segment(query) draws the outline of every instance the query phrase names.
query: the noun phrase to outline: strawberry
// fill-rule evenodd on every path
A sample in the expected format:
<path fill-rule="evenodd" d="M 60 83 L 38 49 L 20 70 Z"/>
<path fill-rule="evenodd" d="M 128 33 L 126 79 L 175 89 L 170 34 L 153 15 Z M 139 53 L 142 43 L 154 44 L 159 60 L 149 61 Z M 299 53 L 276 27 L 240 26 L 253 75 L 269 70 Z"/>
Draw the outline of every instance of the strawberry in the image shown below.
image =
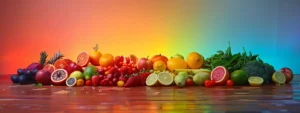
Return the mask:
<path fill-rule="evenodd" d="M 142 85 L 140 81 L 141 81 L 140 77 L 139 76 L 135 76 L 135 86 L 141 86 Z"/>
<path fill-rule="evenodd" d="M 109 81 L 109 86 L 113 86 L 113 82 L 111 81 Z"/>
<path fill-rule="evenodd" d="M 98 86 L 100 81 L 100 80 L 99 76 L 92 76 L 92 80 L 91 78 L 93 86 Z"/>
<path fill-rule="evenodd" d="M 140 79 L 140 84 L 141 86 L 145 86 L 146 85 L 144 79 L 145 81 L 145 73 L 142 73 L 138 75 Z"/>
<path fill-rule="evenodd" d="M 123 86 L 128 87 L 132 87 L 137 86 L 135 84 L 136 78 L 134 77 L 130 77 L 127 81 L 125 85 Z"/>

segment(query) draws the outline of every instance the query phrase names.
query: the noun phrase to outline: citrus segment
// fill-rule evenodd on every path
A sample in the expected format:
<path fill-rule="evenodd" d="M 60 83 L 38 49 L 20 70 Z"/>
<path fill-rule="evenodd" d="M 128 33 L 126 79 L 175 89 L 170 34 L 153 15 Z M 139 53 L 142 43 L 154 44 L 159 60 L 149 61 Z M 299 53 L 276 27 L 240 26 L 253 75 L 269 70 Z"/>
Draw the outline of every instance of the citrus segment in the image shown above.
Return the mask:
<path fill-rule="evenodd" d="M 63 69 L 69 66 L 67 64 L 63 59 L 58 59 L 60 60 L 57 60 L 54 64 L 55 69 Z"/>
<path fill-rule="evenodd" d="M 146 85 L 149 86 L 153 86 L 157 84 L 158 80 L 158 75 L 154 73 L 153 73 L 149 75 L 146 80 Z"/>
<path fill-rule="evenodd" d="M 168 86 L 172 84 L 173 82 L 173 77 L 171 73 L 167 72 L 162 72 L 158 74 L 158 82 L 162 85 Z"/>
<path fill-rule="evenodd" d="M 88 65 L 89 61 L 89 54 L 87 52 L 84 52 L 80 53 L 77 57 L 77 64 L 83 67 L 86 67 Z"/>
<path fill-rule="evenodd" d="M 261 86 L 264 81 L 261 77 L 251 76 L 253 77 L 249 77 L 248 80 L 249 84 L 252 86 Z"/>
<path fill-rule="evenodd" d="M 216 84 L 220 85 L 224 85 L 227 81 L 229 78 L 229 74 L 228 70 L 224 67 L 223 66 L 219 66 L 215 68 L 214 68 L 212 72 L 211 73 L 211 77 L 210 75 L 211 80 L 215 80 L 216 82 Z"/>
<path fill-rule="evenodd" d="M 74 77 L 71 77 L 66 80 L 66 85 L 72 87 L 70 86 L 75 86 L 77 81 L 78 80 Z"/>
<path fill-rule="evenodd" d="M 286 82 L 286 78 L 284 74 L 281 72 L 275 72 L 272 76 L 273 83 L 274 82 L 278 84 L 284 84 Z"/>

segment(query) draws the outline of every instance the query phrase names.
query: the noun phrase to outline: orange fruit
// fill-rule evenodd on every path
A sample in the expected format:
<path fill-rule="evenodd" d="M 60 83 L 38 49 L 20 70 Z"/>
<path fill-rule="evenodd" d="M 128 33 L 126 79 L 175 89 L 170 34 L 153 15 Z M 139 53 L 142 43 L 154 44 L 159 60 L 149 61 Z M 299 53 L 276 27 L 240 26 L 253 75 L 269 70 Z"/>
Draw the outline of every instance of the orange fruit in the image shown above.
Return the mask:
<path fill-rule="evenodd" d="M 54 65 L 50 64 L 48 64 L 42 69 L 45 70 L 46 70 L 50 72 L 51 73 L 55 71 L 55 69 Z"/>
<path fill-rule="evenodd" d="M 101 67 L 115 66 L 114 65 L 114 57 L 110 54 L 103 54 L 100 59 L 99 62 Z"/>
<path fill-rule="evenodd" d="M 76 83 L 76 86 L 83 86 L 84 84 L 84 80 L 82 79 L 78 79 Z"/>
<path fill-rule="evenodd" d="M 83 67 L 86 67 L 88 65 L 89 61 L 89 54 L 87 52 L 84 52 L 80 53 L 77 57 L 77 64 Z"/>
<path fill-rule="evenodd" d="M 60 60 L 57 60 L 54 64 L 55 69 L 65 69 L 69 66 L 68 65 L 63 59 L 58 59 Z"/>
<path fill-rule="evenodd" d="M 202 64 L 203 66 L 204 60 L 203 56 L 196 52 L 193 52 L 189 54 L 187 58 L 187 62 L 188 66 L 192 69 L 197 69 L 201 68 Z"/>
<path fill-rule="evenodd" d="M 100 64 L 99 63 L 99 59 L 100 59 L 102 55 L 101 52 L 97 51 L 92 51 L 92 53 L 91 51 L 89 55 L 90 59 L 90 63 L 95 66 L 99 66 Z"/>
<path fill-rule="evenodd" d="M 170 58 L 172 59 L 168 60 L 167 65 L 167 69 L 172 72 L 176 69 L 187 69 L 188 67 L 187 63 L 182 59 L 180 58 Z"/>
<path fill-rule="evenodd" d="M 227 81 L 229 78 L 229 74 L 228 70 L 224 67 L 223 66 L 219 66 L 215 68 L 214 68 L 211 73 L 210 78 L 211 76 L 211 80 L 215 80 L 216 82 L 216 84 L 220 85 L 224 85 Z"/>

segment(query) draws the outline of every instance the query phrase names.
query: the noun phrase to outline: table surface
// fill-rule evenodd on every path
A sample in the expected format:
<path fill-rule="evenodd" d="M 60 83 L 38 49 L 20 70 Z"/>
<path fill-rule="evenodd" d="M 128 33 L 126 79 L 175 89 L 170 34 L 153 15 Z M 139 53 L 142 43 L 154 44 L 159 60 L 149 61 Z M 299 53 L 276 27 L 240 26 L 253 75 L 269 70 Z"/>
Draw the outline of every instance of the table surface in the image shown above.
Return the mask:
<path fill-rule="evenodd" d="M 148 87 L 146 86 L 126 88 L 122 87 L 96 87 L 88 86 L 78 87 L 56 86 L 44 86 L 40 88 L 32 84 L 30 85 L 15 85 L 10 82 L 9 76 L 3 74 L 0 78 L 0 113 L 15 113 L 26 112 L 30 113 L 57 112 L 64 112 L 81 113 L 85 112 L 102 113 L 113 113 L 141 113 L 145 112 L 154 113 L 158 112 L 175 113 L 187 112 L 191 113 L 196 112 L 203 112 L 208 113 L 212 112 L 221 113 L 249 113 L 294 112 L 299 112 L 300 108 L 300 76 L 295 76 L 294 80 L 289 84 L 279 86 L 272 84 L 260 87 L 240 86 L 229 87 L 225 86 L 221 86 L 209 88 L 198 86 L 179 88 L 175 86 L 167 87 Z"/>

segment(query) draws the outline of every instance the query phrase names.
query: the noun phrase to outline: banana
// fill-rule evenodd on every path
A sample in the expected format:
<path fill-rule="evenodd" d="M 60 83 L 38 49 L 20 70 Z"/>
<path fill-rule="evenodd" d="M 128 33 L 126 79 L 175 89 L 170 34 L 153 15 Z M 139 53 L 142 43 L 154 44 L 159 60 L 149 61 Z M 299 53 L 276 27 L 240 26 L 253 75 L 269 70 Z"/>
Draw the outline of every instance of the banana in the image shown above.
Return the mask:
<path fill-rule="evenodd" d="M 211 72 L 211 70 L 207 69 L 176 69 L 175 68 L 174 73 L 178 74 L 180 72 L 184 72 L 184 71 L 189 73 L 190 74 L 196 74 L 200 72 L 205 72 L 210 74 Z"/>

